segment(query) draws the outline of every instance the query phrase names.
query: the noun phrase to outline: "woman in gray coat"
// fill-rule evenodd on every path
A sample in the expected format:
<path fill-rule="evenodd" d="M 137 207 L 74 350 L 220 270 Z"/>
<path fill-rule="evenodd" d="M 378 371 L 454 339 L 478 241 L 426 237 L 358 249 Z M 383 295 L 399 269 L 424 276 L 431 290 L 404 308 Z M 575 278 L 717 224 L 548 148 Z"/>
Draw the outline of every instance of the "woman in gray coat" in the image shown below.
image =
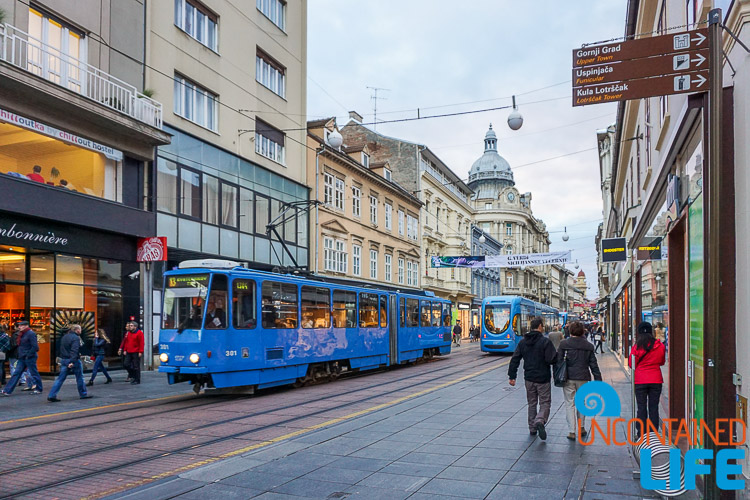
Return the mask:
<path fill-rule="evenodd" d="M 564 339 L 560 344 L 558 352 L 558 359 L 566 358 L 568 378 L 563 389 L 566 405 L 566 415 L 569 428 L 568 440 L 576 440 L 577 422 L 580 417 L 581 433 L 582 437 L 586 435 L 584 422 L 585 416 L 579 414 L 575 407 L 575 396 L 578 389 L 591 379 L 592 373 L 595 380 L 601 381 L 602 377 L 598 365 L 593 345 L 585 338 L 585 328 L 581 322 L 573 322 L 570 326 L 570 338 Z"/>

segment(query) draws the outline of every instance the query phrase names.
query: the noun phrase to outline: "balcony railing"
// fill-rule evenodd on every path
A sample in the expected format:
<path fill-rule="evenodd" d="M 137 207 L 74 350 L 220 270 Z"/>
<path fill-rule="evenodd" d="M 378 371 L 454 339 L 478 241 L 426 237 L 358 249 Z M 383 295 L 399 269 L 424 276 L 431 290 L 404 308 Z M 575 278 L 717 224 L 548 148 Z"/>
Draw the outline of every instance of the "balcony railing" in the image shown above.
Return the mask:
<path fill-rule="evenodd" d="M 101 70 L 75 58 L 65 54 L 9 24 L 0 24 L 0 60 L 4 61 L 99 103 L 158 129 L 162 129 L 162 104 L 138 92 L 135 87 Z"/>

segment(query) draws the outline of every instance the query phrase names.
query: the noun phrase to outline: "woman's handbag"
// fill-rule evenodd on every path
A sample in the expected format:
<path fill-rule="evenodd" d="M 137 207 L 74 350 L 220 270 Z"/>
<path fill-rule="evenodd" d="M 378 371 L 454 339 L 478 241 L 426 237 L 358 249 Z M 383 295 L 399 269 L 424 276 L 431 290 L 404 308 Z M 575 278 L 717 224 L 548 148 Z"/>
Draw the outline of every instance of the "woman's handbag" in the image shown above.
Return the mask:
<path fill-rule="evenodd" d="M 564 350 L 564 355 L 562 359 L 558 359 L 554 367 L 553 373 L 554 385 L 557 387 L 563 387 L 568 380 L 567 359 L 567 350 Z"/>

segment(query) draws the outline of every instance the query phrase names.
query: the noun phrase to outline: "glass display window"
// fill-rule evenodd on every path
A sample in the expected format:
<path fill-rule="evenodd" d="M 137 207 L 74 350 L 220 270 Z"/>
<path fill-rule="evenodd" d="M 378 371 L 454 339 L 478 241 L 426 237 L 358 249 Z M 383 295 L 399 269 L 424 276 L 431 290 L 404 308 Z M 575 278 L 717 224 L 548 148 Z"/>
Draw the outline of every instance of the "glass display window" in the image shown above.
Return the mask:
<path fill-rule="evenodd" d="M 5 123 L 0 124 L 0 173 L 10 176 L 96 197 L 118 202 L 122 202 L 122 164 L 99 153 L 78 147 L 38 133 Z"/>

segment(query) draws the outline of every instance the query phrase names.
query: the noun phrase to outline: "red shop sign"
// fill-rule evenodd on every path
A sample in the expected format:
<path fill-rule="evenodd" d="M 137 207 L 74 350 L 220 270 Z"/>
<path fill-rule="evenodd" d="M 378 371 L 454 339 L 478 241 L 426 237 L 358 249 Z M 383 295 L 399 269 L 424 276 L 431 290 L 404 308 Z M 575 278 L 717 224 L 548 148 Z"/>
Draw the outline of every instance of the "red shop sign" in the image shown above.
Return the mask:
<path fill-rule="evenodd" d="M 167 237 L 151 237 L 149 238 L 141 238 L 138 240 L 137 255 L 137 262 L 167 261 Z"/>

